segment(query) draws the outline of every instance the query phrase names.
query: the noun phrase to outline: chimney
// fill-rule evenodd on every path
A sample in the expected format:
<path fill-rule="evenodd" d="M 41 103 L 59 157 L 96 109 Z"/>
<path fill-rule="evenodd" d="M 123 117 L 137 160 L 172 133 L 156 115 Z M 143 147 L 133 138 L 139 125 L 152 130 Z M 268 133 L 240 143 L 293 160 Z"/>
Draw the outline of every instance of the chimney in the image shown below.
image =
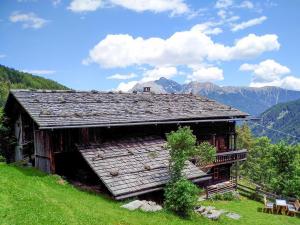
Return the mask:
<path fill-rule="evenodd" d="M 150 92 L 150 87 L 143 87 L 143 92 Z"/>

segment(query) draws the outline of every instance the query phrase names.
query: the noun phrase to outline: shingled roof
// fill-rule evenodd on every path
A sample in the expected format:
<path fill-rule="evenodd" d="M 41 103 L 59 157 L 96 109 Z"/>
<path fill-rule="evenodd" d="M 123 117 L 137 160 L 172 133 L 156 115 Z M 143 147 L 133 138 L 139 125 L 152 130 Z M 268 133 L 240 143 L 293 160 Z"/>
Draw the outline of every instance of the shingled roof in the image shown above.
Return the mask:
<path fill-rule="evenodd" d="M 11 94 L 29 114 L 41 129 L 49 129 L 67 127 L 117 126 L 121 126 L 127 124 L 133 125 L 138 124 L 163 123 L 179 121 L 229 118 L 243 118 L 249 115 L 229 106 L 224 105 L 204 97 L 188 94 L 164 94 L 142 93 L 123 93 L 101 92 L 94 91 L 90 92 L 68 91 L 47 91 L 11 90 Z"/>
<path fill-rule="evenodd" d="M 116 141 L 107 142 L 100 144 L 91 144 L 88 146 L 78 146 L 78 149 L 87 162 L 101 180 L 116 199 L 121 199 L 126 198 L 161 189 L 168 181 L 170 179 L 168 165 L 169 167 L 169 152 L 165 147 L 166 141 L 159 137 L 148 137 L 144 138 L 139 138 L 123 139 Z M 187 178 L 195 182 L 202 180 L 207 180 L 211 178 L 190 162 L 186 162 L 186 167 L 184 171 Z"/>

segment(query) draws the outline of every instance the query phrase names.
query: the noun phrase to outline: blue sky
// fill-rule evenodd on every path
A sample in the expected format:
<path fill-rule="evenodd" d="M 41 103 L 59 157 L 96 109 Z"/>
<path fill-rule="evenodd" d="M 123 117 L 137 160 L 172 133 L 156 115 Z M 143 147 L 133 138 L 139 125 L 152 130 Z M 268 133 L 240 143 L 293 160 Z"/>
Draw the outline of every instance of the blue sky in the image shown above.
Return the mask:
<path fill-rule="evenodd" d="M 172 79 L 181 83 L 193 81 L 209 81 L 220 85 L 261 87 L 272 85 L 294 90 L 300 90 L 299 38 L 300 34 L 300 1 L 268 0 L 264 1 L 244 0 L 193 0 L 45 0 L 2 0 L 0 4 L 0 64 L 49 78 L 75 89 L 85 90 L 96 89 L 103 90 L 118 89 L 126 91 L 137 82 L 145 82 L 154 80 L 162 76 Z"/>

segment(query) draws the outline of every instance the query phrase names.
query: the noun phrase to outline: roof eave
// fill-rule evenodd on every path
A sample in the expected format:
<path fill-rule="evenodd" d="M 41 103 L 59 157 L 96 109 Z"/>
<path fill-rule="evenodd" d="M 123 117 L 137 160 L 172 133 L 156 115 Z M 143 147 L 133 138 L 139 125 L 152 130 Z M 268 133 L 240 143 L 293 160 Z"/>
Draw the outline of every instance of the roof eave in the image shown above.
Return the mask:
<path fill-rule="evenodd" d="M 182 120 L 175 120 L 155 121 L 136 122 L 124 123 L 116 123 L 96 124 L 73 125 L 57 126 L 39 126 L 39 129 L 44 130 L 64 129 L 81 128 L 102 127 L 115 127 L 130 126 L 149 125 L 170 124 L 183 124 L 194 123 L 215 122 L 223 122 L 244 121 L 248 120 L 247 116 L 242 115 L 244 116 L 236 116 L 236 117 L 217 119 L 219 118 L 203 119 Z"/>

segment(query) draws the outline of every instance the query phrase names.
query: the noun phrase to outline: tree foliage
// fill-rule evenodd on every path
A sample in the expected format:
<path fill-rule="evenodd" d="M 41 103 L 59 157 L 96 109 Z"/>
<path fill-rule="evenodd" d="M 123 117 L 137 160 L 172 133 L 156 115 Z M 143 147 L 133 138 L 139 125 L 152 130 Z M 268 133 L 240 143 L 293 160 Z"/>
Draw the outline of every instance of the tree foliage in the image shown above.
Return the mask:
<path fill-rule="evenodd" d="M 254 140 L 251 130 L 247 123 L 243 123 L 240 127 L 237 127 L 236 131 L 238 135 L 237 144 L 237 148 L 242 149 L 251 149 L 254 143 L 253 144 Z"/>
<path fill-rule="evenodd" d="M 208 142 L 203 142 L 201 143 L 195 147 L 194 157 L 196 161 L 196 165 L 200 167 L 202 167 L 213 162 L 215 160 L 216 154 L 216 148 Z"/>
<path fill-rule="evenodd" d="M 169 161 L 171 177 L 172 182 L 179 180 L 182 176 L 182 172 L 184 168 L 186 161 L 191 157 L 195 150 L 196 138 L 193 134 L 192 131 L 189 127 L 181 127 L 176 131 L 172 131 L 171 133 L 167 134 L 167 137 L 168 147 L 170 155 L 170 163 Z"/>
<path fill-rule="evenodd" d="M 166 187 L 165 192 L 165 206 L 169 209 L 175 212 L 181 216 L 185 217 L 189 216 L 192 211 L 196 205 L 200 191 L 198 187 L 191 182 L 189 181 L 185 178 L 180 178 L 180 179 L 173 183 L 169 183 Z"/>
<path fill-rule="evenodd" d="M 271 191 L 285 196 L 300 197 L 300 144 L 296 145 L 290 145 L 285 142 L 281 142 L 273 145 L 268 137 L 253 138 L 248 128 L 239 129 L 238 143 L 242 146 L 248 146 L 248 154 L 246 162 L 243 165 L 243 172 L 249 179 Z"/>
<path fill-rule="evenodd" d="M 171 179 L 165 189 L 165 204 L 166 208 L 173 211 L 179 215 L 184 216 L 189 216 L 194 208 L 198 198 L 199 190 L 197 186 L 195 185 L 184 176 L 183 171 L 187 161 L 193 154 L 195 152 L 196 138 L 189 127 L 180 127 L 177 131 L 173 131 L 167 135 L 168 147 L 170 154 L 170 158 L 169 163 Z"/>
<path fill-rule="evenodd" d="M 26 89 L 30 88 L 37 89 L 48 89 L 52 90 L 57 89 L 63 90 L 68 88 L 54 81 L 37 76 L 32 75 L 28 73 L 21 72 L 4 66 L 0 65 L 0 107 L 3 107 L 10 89 Z"/>

